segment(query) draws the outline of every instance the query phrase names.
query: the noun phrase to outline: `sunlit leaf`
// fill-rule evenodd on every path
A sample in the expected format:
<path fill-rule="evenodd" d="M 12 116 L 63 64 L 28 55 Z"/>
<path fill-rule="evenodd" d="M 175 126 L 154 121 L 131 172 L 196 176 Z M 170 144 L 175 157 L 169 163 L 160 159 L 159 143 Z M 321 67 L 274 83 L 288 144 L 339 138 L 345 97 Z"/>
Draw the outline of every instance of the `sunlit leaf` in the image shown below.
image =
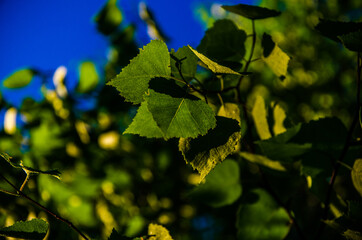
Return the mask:
<path fill-rule="evenodd" d="M 204 179 L 207 174 L 219 163 L 223 161 L 227 156 L 233 152 L 237 144 L 241 137 L 240 127 L 237 121 L 233 119 L 218 116 L 217 119 L 216 127 L 208 132 L 205 136 L 202 136 L 195 139 L 187 138 L 181 138 L 179 142 L 179 149 L 182 153 L 186 162 L 199 172 L 201 176 L 200 180 Z"/>
<path fill-rule="evenodd" d="M 90 62 L 84 62 L 80 64 L 79 69 L 79 82 L 76 91 L 80 93 L 87 93 L 93 90 L 97 85 L 100 79 L 95 66 L 94 63 Z"/>
<path fill-rule="evenodd" d="M 157 125 L 162 131 L 164 138 L 182 137 L 186 138 L 190 137 L 193 138 L 201 135 L 205 135 L 208 131 L 216 126 L 216 121 L 213 110 L 203 101 L 196 97 L 188 94 L 180 87 L 170 81 L 163 79 L 155 79 L 152 83 L 152 88 L 145 97 L 148 105 L 148 109 Z"/>
<path fill-rule="evenodd" d="M 41 219 L 31 219 L 33 220 L 23 222 L 23 221 L 16 222 L 16 223 L 11 226 L 2 228 L 0 228 L 0 236 L 12 237 L 16 238 L 27 239 L 35 239 L 33 240 L 40 239 L 44 239 L 49 227 L 47 222 Z"/>
<path fill-rule="evenodd" d="M 202 202 L 213 207 L 220 207 L 232 204 L 239 198 L 242 192 L 242 188 L 239 177 L 240 176 L 240 172 L 238 164 L 234 161 L 230 160 L 225 160 L 220 164 L 215 167 L 205 178 L 205 182 L 200 184 L 196 188 L 191 191 L 190 196 L 193 200 L 197 201 Z"/>
<path fill-rule="evenodd" d="M 283 108 L 278 104 L 273 108 L 274 124 L 273 129 L 274 135 L 278 135 L 286 131 L 286 129 L 284 126 L 284 121 L 286 118 L 286 114 Z"/>
<path fill-rule="evenodd" d="M 362 22 L 347 22 L 333 21 L 322 19 L 320 19 L 320 22 L 316 25 L 315 29 L 319 31 L 321 34 L 337 42 L 341 42 L 341 39 L 337 37 L 340 36 L 348 34 L 352 32 L 355 32 L 362 29 Z"/>
<path fill-rule="evenodd" d="M 177 53 L 171 52 L 171 67 L 172 75 L 179 79 L 180 79 L 184 78 L 187 82 L 193 79 L 196 73 L 198 59 L 192 51 L 186 46 L 185 46 L 181 48 L 176 52 Z M 182 75 L 182 77 L 181 77 L 179 72 L 177 68 L 177 64 L 179 64 Z"/>
<path fill-rule="evenodd" d="M 362 196 L 362 159 L 356 159 L 353 166 L 351 173 L 352 181 L 354 186 L 361 196 Z"/>
<path fill-rule="evenodd" d="M 249 161 L 268 168 L 279 171 L 286 171 L 286 169 L 279 161 L 275 161 L 268 158 L 262 155 L 259 155 L 246 152 L 240 152 L 240 156 Z"/>
<path fill-rule="evenodd" d="M 15 72 L 3 81 L 3 86 L 7 88 L 21 88 L 27 86 L 31 81 L 34 75 L 34 71 L 30 69 L 22 69 L 20 70 Z"/>
<path fill-rule="evenodd" d="M 263 189 L 255 189 L 245 197 L 245 202 L 240 207 L 237 213 L 237 221 L 236 225 L 238 232 L 238 239 L 259 240 L 281 240 L 285 238 L 289 231 L 289 218 L 285 209 L 281 208 L 271 196 Z"/>
<path fill-rule="evenodd" d="M 142 102 L 140 107 L 138 109 L 137 113 L 132 122 L 128 127 L 123 133 L 124 134 L 136 134 L 144 137 L 153 138 L 162 138 L 163 134 L 161 130 L 157 125 L 157 124 L 153 118 L 151 113 L 149 111 L 147 106 L 147 102 Z"/>
<path fill-rule="evenodd" d="M 122 72 L 109 82 L 107 84 L 114 86 L 126 100 L 135 104 L 142 103 L 144 94 L 147 92 L 149 82 L 152 78 L 159 77 L 168 77 L 171 75 L 170 60 L 170 56 L 167 47 L 165 43 L 159 40 L 153 40 L 147 45 L 140 52 L 136 57 L 131 60 L 130 64 L 123 68 Z"/>
<path fill-rule="evenodd" d="M 256 98 L 252 111 L 252 115 L 255 125 L 257 132 L 259 136 L 262 140 L 270 138 L 271 136 L 267 119 L 267 113 L 264 100 L 262 96 L 258 95 Z"/>
<path fill-rule="evenodd" d="M 96 24 L 97 22 L 97 27 L 99 31 L 106 35 L 108 35 L 114 32 L 120 24 L 122 21 L 123 17 L 121 12 L 117 5 L 117 0 L 109 0 L 106 4 L 102 9 L 97 15 L 95 18 Z"/>
<path fill-rule="evenodd" d="M 346 48 L 352 51 L 358 52 L 362 52 L 362 26 L 361 29 L 359 31 L 351 32 L 347 34 L 338 36 L 338 37 L 342 42 Z"/>
<path fill-rule="evenodd" d="M 228 74 L 241 75 L 237 72 L 236 72 L 229 68 L 218 64 L 205 56 L 194 49 L 192 47 L 188 46 L 192 51 L 201 61 L 209 70 L 216 74 Z"/>
<path fill-rule="evenodd" d="M 239 4 L 237 5 L 229 6 L 223 5 L 222 8 L 226 10 L 231 12 L 253 20 L 262 19 L 279 16 L 281 12 L 262 7 L 255 6 L 243 4 Z"/>
<path fill-rule="evenodd" d="M 280 49 L 278 45 L 273 42 L 270 35 L 264 33 L 262 41 L 262 45 L 264 49 L 264 54 L 263 52 L 262 58 L 264 61 L 270 68 L 274 73 L 276 75 L 282 80 L 285 79 L 290 58 L 287 54 Z"/>
<path fill-rule="evenodd" d="M 231 20 L 223 19 L 224 20 L 219 20 L 214 23 L 213 27 L 207 30 L 200 44 L 197 49 L 200 52 L 204 54 L 210 58 L 220 61 L 234 61 L 238 62 L 242 60 L 244 56 L 245 52 L 245 48 L 244 43 L 246 39 L 246 33 L 238 28 Z"/>
<path fill-rule="evenodd" d="M 169 232 L 166 228 L 162 226 L 157 224 L 152 224 L 151 222 L 148 227 L 148 235 L 152 237 L 149 238 L 149 240 L 172 240 L 172 238 Z"/>

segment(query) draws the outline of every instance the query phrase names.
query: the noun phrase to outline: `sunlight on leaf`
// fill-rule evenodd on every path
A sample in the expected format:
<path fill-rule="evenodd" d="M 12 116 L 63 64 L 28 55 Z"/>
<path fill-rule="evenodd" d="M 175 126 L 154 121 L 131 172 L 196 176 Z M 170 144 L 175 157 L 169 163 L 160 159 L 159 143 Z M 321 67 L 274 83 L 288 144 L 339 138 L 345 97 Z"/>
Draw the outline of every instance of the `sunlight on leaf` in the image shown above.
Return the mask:
<path fill-rule="evenodd" d="M 34 75 L 34 71 L 30 69 L 23 69 L 15 72 L 3 81 L 3 86 L 7 88 L 21 88 L 27 86 L 31 81 Z"/>
<path fill-rule="evenodd" d="M 123 17 L 121 12 L 117 5 L 117 0 L 109 0 L 106 4 L 102 9 L 97 15 L 95 18 L 95 22 L 97 23 L 97 27 L 100 32 L 106 35 L 108 35 L 115 31 L 122 21 Z"/>
<path fill-rule="evenodd" d="M 116 87 L 120 94 L 124 97 L 126 101 L 131 102 L 135 104 L 139 104 L 143 101 L 143 97 L 148 88 L 149 81 L 153 78 L 158 77 L 168 77 L 171 75 L 170 60 L 170 56 L 167 47 L 165 43 L 159 40 L 152 40 L 149 44 L 145 46 L 143 50 L 141 49 L 139 54 L 129 62 L 131 63 L 124 68 L 123 68 L 122 72 L 109 82 L 106 84 Z"/>
<path fill-rule="evenodd" d="M 229 6 L 223 5 L 222 8 L 226 10 L 231 12 L 253 20 L 262 19 L 279 16 L 281 12 L 262 7 L 249 5 L 243 4 L 239 4 L 237 5 Z"/>
<path fill-rule="evenodd" d="M 356 159 L 354 163 L 353 168 L 351 172 L 352 181 L 354 186 L 361 196 L 362 196 L 362 159 Z"/>
<path fill-rule="evenodd" d="M 286 114 L 283 108 L 278 104 L 274 107 L 273 112 L 274 120 L 274 124 L 273 129 L 274 135 L 278 135 L 286 131 L 286 128 L 285 128 L 283 123 L 286 118 Z"/>
<path fill-rule="evenodd" d="M 218 116 L 226 117 L 229 118 L 237 120 L 239 122 L 239 126 L 241 122 L 240 111 L 239 107 L 237 104 L 231 103 L 224 103 L 220 108 L 218 112 Z"/>
<path fill-rule="evenodd" d="M 173 55 L 173 57 L 171 57 L 171 65 L 172 75 L 181 80 L 182 78 L 177 68 L 177 64 L 178 64 L 175 59 L 180 60 L 180 66 L 182 75 L 186 81 L 189 81 L 193 79 L 196 73 L 197 67 L 198 58 L 193 53 L 187 46 L 185 46 L 181 48 L 175 53 L 176 52 L 171 52 L 171 55 Z"/>
<path fill-rule="evenodd" d="M 172 240 L 172 238 L 169 232 L 166 228 L 162 226 L 157 224 L 152 224 L 151 222 L 148 227 L 148 235 L 152 237 L 149 238 L 149 240 Z"/>
<path fill-rule="evenodd" d="M 264 140 L 272 137 L 271 136 L 267 119 L 267 113 L 264 100 L 262 96 L 258 95 L 256 98 L 252 111 L 252 115 L 255 125 L 258 134 L 260 138 L 260 139 Z"/>
<path fill-rule="evenodd" d="M 242 152 L 241 151 L 240 156 L 249 161 L 256 164 L 261 165 L 268 168 L 279 171 L 286 171 L 286 168 L 278 161 L 274 161 L 262 155 L 259 155 L 246 152 Z"/>
<path fill-rule="evenodd" d="M 222 117 L 216 116 L 217 123 L 215 128 L 211 130 L 204 136 L 199 137 L 195 139 L 187 138 L 181 138 L 179 142 L 179 149 L 182 153 L 186 162 L 199 172 L 201 176 L 200 181 L 204 179 L 207 174 L 219 163 L 223 161 L 229 154 L 233 153 L 237 144 L 241 138 L 240 127 L 237 121 L 233 119 Z"/>
<path fill-rule="evenodd" d="M 47 222 L 41 219 L 34 219 L 32 220 L 23 222 L 23 221 L 16 222 L 16 223 L 11 226 L 2 228 L 0 228 L 0 236 L 12 237 L 16 238 L 29 239 L 44 239 L 49 227 Z"/>
<path fill-rule="evenodd" d="M 236 72 L 229 68 L 221 65 L 213 61 L 202 54 L 198 52 L 194 49 L 192 47 L 188 46 L 196 56 L 200 59 L 202 63 L 206 65 L 207 68 L 211 71 L 216 74 L 229 74 L 240 75 L 240 73 Z"/>
<path fill-rule="evenodd" d="M 79 82 L 77 88 L 76 87 L 77 92 L 82 93 L 87 93 L 93 90 L 97 85 L 100 79 L 95 66 L 94 63 L 90 62 L 83 62 L 79 67 Z"/>
<path fill-rule="evenodd" d="M 276 75 L 282 80 L 284 80 L 287 74 L 287 70 L 290 58 L 286 53 L 281 50 L 277 44 L 275 44 L 271 38 L 271 36 L 265 33 L 264 33 L 262 41 L 262 43 L 264 50 L 264 54 L 261 56 L 264 61 L 270 68 L 274 73 Z M 272 43 L 274 43 L 272 50 L 265 48 L 269 48 L 269 46 L 273 45 Z"/>

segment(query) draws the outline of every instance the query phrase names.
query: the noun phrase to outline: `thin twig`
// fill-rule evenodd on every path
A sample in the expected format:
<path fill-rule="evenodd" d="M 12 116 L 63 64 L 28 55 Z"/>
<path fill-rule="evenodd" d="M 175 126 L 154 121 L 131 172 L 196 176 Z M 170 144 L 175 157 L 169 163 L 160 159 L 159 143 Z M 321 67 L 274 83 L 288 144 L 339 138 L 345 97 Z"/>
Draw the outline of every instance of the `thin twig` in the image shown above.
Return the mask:
<path fill-rule="evenodd" d="M 14 185 L 4 176 L 0 173 L 0 177 L 6 181 L 17 193 L 18 195 L 23 197 L 45 211 L 49 214 L 53 216 L 55 218 L 65 223 L 70 227 L 74 229 L 78 234 L 86 240 L 89 240 L 81 231 L 68 220 L 65 219 L 59 216 L 52 212 L 47 208 L 36 201 L 29 197 Z"/>

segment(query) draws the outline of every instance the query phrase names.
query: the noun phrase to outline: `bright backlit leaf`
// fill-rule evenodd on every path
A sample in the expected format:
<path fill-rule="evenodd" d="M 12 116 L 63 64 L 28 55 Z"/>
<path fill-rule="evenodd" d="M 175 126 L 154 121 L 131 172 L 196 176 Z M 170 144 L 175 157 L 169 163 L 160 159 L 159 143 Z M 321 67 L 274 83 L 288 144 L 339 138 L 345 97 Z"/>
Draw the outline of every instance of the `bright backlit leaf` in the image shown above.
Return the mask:
<path fill-rule="evenodd" d="M 226 10 L 231 12 L 253 20 L 262 19 L 279 16 L 281 12 L 262 7 L 255 6 L 243 4 L 240 4 L 231 6 L 223 5 L 222 8 Z"/>
<path fill-rule="evenodd" d="M 204 203 L 213 207 L 220 207 L 232 204 L 239 198 L 242 192 L 242 188 L 239 177 L 240 175 L 239 165 L 235 161 L 231 160 L 226 160 L 218 165 L 206 176 L 205 181 L 192 190 L 189 196 L 194 200 Z"/>
<path fill-rule="evenodd" d="M 273 108 L 274 124 L 273 129 L 274 135 L 278 135 L 286 131 L 286 129 L 283 124 L 285 119 L 286 119 L 286 114 L 283 108 L 278 104 Z"/>
<path fill-rule="evenodd" d="M 47 222 L 41 219 L 31 219 L 33 220 L 23 222 L 23 221 L 16 222 L 16 223 L 8 227 L 0 228 L 0 236 L 12 237 L 16 238 L 27 239 L 35 239 L 33 240 L 40 239 L 38 240 L 44 239 L 49 227 Z"/>
<path fill-rule="evenodd" d="M 181 48 L 176 52 L 177 53 L 171 52 L 171 67 L 172 75 L 181 80 L 182 80 L 182 78 L 183 77 L 186 81 L 189 81 L 193 79 L 196 73 L 198 59 L 192 51 L 186 46 L 185 46 Z M 179 65 L 182 74 L 182 77 L 180 74 L 178 68 Z"/>
<path fill-rule="evenodd" d="M 157 224 L 152 224 L 151 222 L 148 227 L 148 235 L 152 237 L 149 238 L 149 240 L 172 240 L 172 238 L 169 232 L 166 228 L 162 226 Z"/>
<path fill-rule="evenodd" d="M 210 58 L 221 61 L 234 61 L 239 62 L 243 59 L 245 52 L 245 48 L 244 43 L 246 39 L 246 35 L 245 31 L 239 29 L 231 20 L 223 19 L 224 20 L 219 20 L 214 23 L 213 27 L 207 30 L 200 44 L 197 49 L 204 54 Z"/>
<path fill-rule="evenodd" d="M 262 96 L 258 95 L 256 98 L 252 111 L 252 115 L 255 125 L 258 134 L 260 138 L 260 139 L 264 140 L 272 137 L 271 136 L 267 119 L 267 113 L 264 100 Z"/>
<path fill-rule="evenodd" d="M 241 151 L 240 156 L 247 160 L 251 162 L 268 168 L 279 171 L 286 171 L 286 168 L 278 161 L 274 161 L 262 155 L 259 155 L 246 152 L 242 152 Z"/>
<path fill-rule="evenodd" d="M 236 225 L 238 232 L 238 239 L 259 240 L 281 240 L 285 238 L 289 231 L 289 219 L 287 211 L 279 206 L 273 198 L 264 189 L 255 189 L 245 197 L 245 202 L 242 203 L 237 213 L 237 220 Z"/>
<path fill-rule="evenodd" d="M 191 95 L 184 95 L 184 97 L 175 97 L 150 90 L 150 94 L 145 97 L 148 105 L 148 109 L 151 113 L 157 125 L 161 130 L 165 139 L 176 137 L 179 138 L 181 137 L 186 138 L 190 137 L 194 138 L 200 135 L 205 135 L 208 131 L 216 126 L 216 122 L 213 110 L 203 101 Z"/>
<path fill-rule="evenodd" d="M 186 162 L 199 172 L 201 176 L 200 181 L 219 163 L 223 161 L 228 155 L 234 152 L 235 148 L 241 137 L 240 128 L 239 124 L 236 120 L 228 118 L 216 116 L 217 122 L 216 127 L 208 132 L 205 136 L 202 136 L 195 139 L 187 138 L 181 138 L 179 142 L 179 149 L 182 153 Z"/>
<path fill-rule="evenodd" d="M 352 51 L 358 52 L 362 52 L 362 26 L 361 29 L 359 31 L 351 32 L 347 34 L 338 36 L 338 37 L 342 42 L 346 48 Z"/>
<path fill-rule="evenodd" d="M 204 55 L 200 53 L 194 49 L 192 47 L 188 46 L 192 51 L 201 61 L 209 70 L 216 74 L 229 74 L 240 75 L 240 73 L 236 72 L 229 68 L 218 64 L 210 59 Z"/>
<path fill-rule="evenodd" d="M 142 103 L 144 94 L 147 92 L 148 88 L 149 81 L 153 78 L 158 77 L 168 77 L 171 75 L 170 60 L 170 55 L 167 47 L 165 43 L 159 40 L 153 40 L 147 45 L 140 52 L 136 57 L 131 60 L 130 64 L 123 68 L 122 72 L 109 82 L 107 84 L 114 86 L 126 100 L 135 104 Z"/>
<path fill-rule="evenodd" d="M 240 125 L 241 121 L 240 114 L 240 110 L 238 105 L 233 103 L 224 103 L 220 108 L 218 112 L 218 116 L 220 116 L 234 119 L 238 121 Z"/>
<path fill-rule="evenodd" d="M 3 86 L 7 88 L 21 88 L 27 86 L 31 81 L 34 75 L 34 71 L 30 69 L 22 69 L 18 71 L 17 71 L 12 74 L 7 78 L 3 81 Z"/>
<path fill-rule="evenodd" d="M 354 186 L 361 196 L 362 196 L 362 159 L 356 159 L 353 166 L 351 173 L 352 181 Z"/>
<path fill-rule="evenodd" d="M 79 82 L 76 91 L 80 93 L 87 93 L 93 90 L 97 85 L 100 79 L 95 66 L 94 63 L 88 61 L 80 64 L 79 69 Z"/>
<path fill-rule="evenodd" d="M 280 49 L 278 45 L 273 42 L 270 35 L 264 33 L 262 41 L 263 49 L 264 47 L 264 52 L 262 56 L 262 58 L 264 61 L 270 68 L 274 73 L 276 75 L 282 80 L 285 79 L 290 58 L 287 54 Z"/>
<path fill-rule="evenodd" d="M 106 35 L 108 35 L 114 32 L 115 31 L 122 21 L 123 17 L 121 12 L 117 5 L 117 0 L 109 0 L 106 4 L 102 9 L 97 15 L 95 18 L 95 22 L 97 23 L 97 27 L 100 32 Z"/>
<path fill-rule="evenodd" d="M 142 102 L 140 107 L 138 109 L 137 113 L 132 122 L 128 127 L 123 133 L 124 134 L 136 134 L 144 137 L 151 138 L 162 138 L 163 134 L 161 130 L 157 125 L 147 107 L 147 102 Z"/>

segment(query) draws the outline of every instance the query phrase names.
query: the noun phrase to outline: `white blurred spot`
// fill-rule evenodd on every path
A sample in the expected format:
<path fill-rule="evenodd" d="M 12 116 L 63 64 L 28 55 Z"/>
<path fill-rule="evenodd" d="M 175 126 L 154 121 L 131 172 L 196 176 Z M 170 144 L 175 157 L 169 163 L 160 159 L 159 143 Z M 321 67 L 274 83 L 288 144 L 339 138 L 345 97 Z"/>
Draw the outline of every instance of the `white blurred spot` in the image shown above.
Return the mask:
<path fill-rule="evenodd" d="M 57 94 L 61 97 L 63 97 L 67 96 L 67 90 L 64 84 L 64 80 L 67 73 L 67 68 L 63 66 L 61 66 L 57 68 L 53 76 L 53 82 L 55 86 Z"/>
<path fill-rule="evenodd" d="M 15 133 L 16 131 L 16 120 L 17 110 L 14 108 L 10 108 L 6 111 L 4 119 L 4 130 L 7 134 L 11 135 Z"/>

